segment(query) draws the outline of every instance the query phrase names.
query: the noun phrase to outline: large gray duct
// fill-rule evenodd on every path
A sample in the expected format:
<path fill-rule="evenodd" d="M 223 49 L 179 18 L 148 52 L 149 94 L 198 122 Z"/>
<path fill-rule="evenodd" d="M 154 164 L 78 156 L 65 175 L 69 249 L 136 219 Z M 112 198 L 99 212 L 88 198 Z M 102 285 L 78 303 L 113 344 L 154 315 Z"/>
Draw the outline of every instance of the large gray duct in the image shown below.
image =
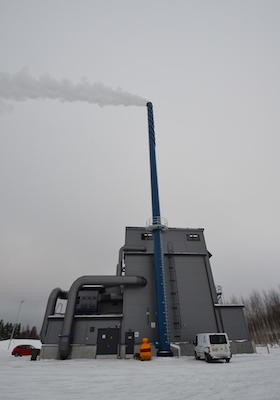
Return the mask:
<path fill-rule="evenodd" d="M 122 262 L 125 251 L 126 252 L 144 252 L 146 251 L 146 247 L 144 246 L 125 246 L 125 245 L 121 247 L 119 251 L 119 257 L 117 267 L 116 275 L 120 276 L 121 274 L 122 276 L 123 268 Z"/>
<path fill-rule="evenodd" d="M 61 359 L 66 359 L 70 355 L 71 349 L 71 334 L 76 304 L 78 293 L 81 288 L 86 285 L 101 285 L 105 287 L 110 287 L 122 285 L 128 285 L 145 286 L 147 282 L 145 278 L 138 276 L 82 276 L 75 281 L 72 285 L 68 293 L 68 299 L 64 319 L 62 330 L 60 337 L 59 348 L 59 355 Z"/>
<path fill-rule="evenodd" d="M 43 322 L 40 334 L 40 338 L 42 343 L 45 343 L 47 327 L 48 323 L 48 317 L 49 315 L 53 315 L 55 312 L 56 303 L 58 298 L 63 299 L 67 299 L 67 292 L 63 291 L 59 288 L 55 288 L 51 293 L 49 297 L 47 305 Z"/>

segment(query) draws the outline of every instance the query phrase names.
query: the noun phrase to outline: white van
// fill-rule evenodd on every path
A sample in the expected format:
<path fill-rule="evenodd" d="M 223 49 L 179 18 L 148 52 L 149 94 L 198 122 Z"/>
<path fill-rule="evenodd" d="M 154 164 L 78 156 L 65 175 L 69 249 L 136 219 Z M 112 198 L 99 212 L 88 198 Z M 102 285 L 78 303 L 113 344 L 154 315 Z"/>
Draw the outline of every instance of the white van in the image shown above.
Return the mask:
<path fill-rule="evenodd" d="M 198 359 L 205 359 L 206 362 L 210 362 L 213 360 L 226 360 L 226 362 L 229 362 L 232 356 L 230 345 L 228 337 L 226 333 L 202 333 L 196 335 L 196 341 L 194 342 L 195 348 L 194 346 L 195 358 Z"/>

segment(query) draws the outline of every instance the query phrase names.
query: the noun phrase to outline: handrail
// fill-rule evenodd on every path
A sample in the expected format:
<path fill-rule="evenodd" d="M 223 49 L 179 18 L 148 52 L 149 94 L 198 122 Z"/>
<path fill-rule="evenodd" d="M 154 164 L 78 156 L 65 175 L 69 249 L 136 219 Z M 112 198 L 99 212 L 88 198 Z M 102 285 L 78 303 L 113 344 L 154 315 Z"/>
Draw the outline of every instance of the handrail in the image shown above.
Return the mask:
<path fill-rule="evenodd" d="M 155 216 L 157 217 L 152 217 L 147 220 L 146 223 L 146 228 L 149 232 L 150 231 L 157 229 L 164 231 L 168 230 L 168 222 L 166 218 L 159 216 Z"/>

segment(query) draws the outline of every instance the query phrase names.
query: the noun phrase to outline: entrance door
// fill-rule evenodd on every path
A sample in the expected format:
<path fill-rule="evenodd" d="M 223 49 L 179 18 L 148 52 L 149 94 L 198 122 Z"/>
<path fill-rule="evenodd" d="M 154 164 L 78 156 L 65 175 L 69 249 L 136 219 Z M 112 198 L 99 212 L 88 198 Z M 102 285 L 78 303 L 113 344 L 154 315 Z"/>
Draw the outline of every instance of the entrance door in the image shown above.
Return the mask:
<path fill-rule="evenodd" d="M 125 332 L 125 340 L 126 350 L 126 354 L 134 354 L 134 332 Z"/>
<path fill-rule="evenodd" d="M 97 350 L 97 355 L 116 354 L 117 354 L 118 347 L 119 341 L 119 328 L 109 328 L 107 329 L 98 329 Z"/>

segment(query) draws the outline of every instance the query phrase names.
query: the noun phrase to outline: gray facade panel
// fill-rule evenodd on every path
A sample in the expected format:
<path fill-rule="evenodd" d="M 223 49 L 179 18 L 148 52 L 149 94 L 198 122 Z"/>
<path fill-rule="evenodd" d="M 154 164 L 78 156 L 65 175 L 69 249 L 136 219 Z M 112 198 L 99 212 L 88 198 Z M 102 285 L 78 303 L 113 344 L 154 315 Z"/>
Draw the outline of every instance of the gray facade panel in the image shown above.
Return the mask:
<path fill-rule="evenodd" d="M 60 335 L 62 330 L 63 320 L 62 318 L 55 318 L 53 319 L 49 319 L 48 321 L 48 325 L 46 337 L 46 343 L 57 344 L 59 343 L 59 335 Z"/>
<path fill-rule="evenodd" d="M 139 336 L 135 336 L 135 343 L 140 344 L 143 337 L 148 337 L 150 341 L 155 341 L 157 337 L 157 333 L 156 328 L 152 328 L 156 319 L 156 301 L 153 264 L 153 255 L 142 254 L 126 254 L 125 261 L 126 275 L 130 275 L 139 274 L 147 279 L 147 285 L 144 287 L 139 287 L 135 288 L 127 287 L 124 292 L 123 311 L 122 335 L 121 339 L 123 344 L 125 339 L 125 332 L 131 331 L 134 332 L 138 332 Z"/>
<path fill-rule="evenodd" d="M 242 306 L 238 307 L 238 306 L 224 306 L 220 307 L 217 307 L 217 309 L 220 314 L 224 331 L 228 334 L 230 340 L 237 340 L 241 338 L 244 339 L 251 340 L 248 329 L 246 321 L 244 314 L 244 310 Z"/>
<path fill-rule="evenodd" d="M 202 230 L 170 229 L 163 236 L 163 247 L 165 254 L 164 260 L 167 297 L 169 314 L 170 338 L 173 340 L 192 341 L 197 333 L 206 329 L 213 331 L 218 329 L 213 303 L 213 292 L 215 288 L 209 263 L 205 261 L 207 251 Z M 139 325 L 148 308 L 153 324 L 156 320 L 155 305 L 155 286 L 153 262 L 153 254 L 137 254 L 126 254 L 125 259 L 126 274 L 140 274 L 148 280 L 147 287 L 139 289 L 142 293 L 129 290 L 125 290 L 124 301 L 124 323 L 127 328 L 130 322 L 130 316 L 139 320 Z M 141 245 L 143 229 L 139 228 L 127 228 L 126 235 L 126 245 L 136 246 Z M 146 248 L 153 252 L 153 240 L 145 240 Z M 188 240 L 188 235 L 199 235 L 199 240 Z M 154 336 L 156 331 L 150 327 L 150 335 Z M 175 270 L 176 282 L 174 287 L 174 277 L 171 270 Z M 174 254 L 169 254 L 171 249 Z M 196 255 L 190 255 L 191 251 Z M 172 295 L 176 290 L 176 296 Z M 147 325 L 145 330 L 149 332 Z"/>
<path fill-rule="evenodd" d="M 82 343 L 88 345 L 92 345 L 96 343 L 97 337 L 97 323 L 95 323 L 100 321 L 94 321 L 87 319 L 80 319 L 78 320 L 74 320 L 73 339 L 72 343 L 77 344 Z"/>

